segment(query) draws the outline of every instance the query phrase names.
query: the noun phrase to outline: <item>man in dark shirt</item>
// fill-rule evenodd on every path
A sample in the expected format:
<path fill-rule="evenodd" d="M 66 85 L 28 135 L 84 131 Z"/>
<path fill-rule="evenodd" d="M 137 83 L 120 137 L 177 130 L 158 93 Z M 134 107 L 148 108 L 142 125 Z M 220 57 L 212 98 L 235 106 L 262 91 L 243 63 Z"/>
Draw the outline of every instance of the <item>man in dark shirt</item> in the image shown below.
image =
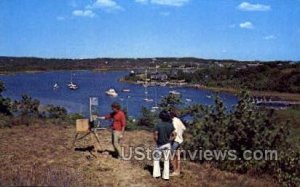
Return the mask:
<path fill-rule="evenodd" d="M 156 126 L 154 130 L 155 136 L 155 138 L 157 146 L 160 146 L 169 143 L 171 143 L 170 138 L 170 136 L 174 130 L 175 130 L 173 125 L 168 122 L 166 122 L 162 121 L 161 123 Z"/>
<path fill-rule="evenodd" d="M 153 177 L 159 177 L 161 176 L 160 165 L 159 163 L 163 153 L 164 159 L 164 166 L 162 178 L 166 180 L 170 179 L 169 178 L 169 170 L 170 150 L 171 146 L 170 142 L 175 138 L 174 126 L 172 125 L 171 120 L 170 114 L 166 111 L 161 111 L 163 112 L 160 112 L 159 116 L 162 122 L 155 127 L 154 132 L 154 139 L 156 143 L 156 147 L 154 156 Z"/>

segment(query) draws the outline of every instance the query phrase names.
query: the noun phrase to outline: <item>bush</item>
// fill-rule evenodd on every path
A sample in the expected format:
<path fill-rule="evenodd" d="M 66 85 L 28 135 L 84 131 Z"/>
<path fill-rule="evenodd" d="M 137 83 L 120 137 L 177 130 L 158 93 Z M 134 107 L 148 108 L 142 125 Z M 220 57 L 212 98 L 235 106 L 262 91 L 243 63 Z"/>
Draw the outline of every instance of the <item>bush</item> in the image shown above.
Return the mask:
<path fill-rule="evenodd" d="M 9 116 L 5 115 L 0 113 L 0 128 L 2 128 L 11 127 L 11 120 Z"/>
<path fill-rule="evenodd" d="M 185 148 L 193 150 L 197 150 L 201 148 L 204 150 L 236 150 L 236 156 L 242 159 L 230 160 L 211 160 L 212 164 L 222 169 L 244 173 L 254 171 L 258 174 L 266 173 L 274 177 L 282 184 L 293 186 L 299 185 L 300 168 L 299 159 L 299 152 L 291 151 L 293 150 L 293 146 L 289 144 L 287 140 L 289 133 L 288 123 L 281 123 L 275 120 L 273 111 L 264 111 L 260 110 L 250 102 L 250 98 L 248 93 L 244 92 L 233 112 L 228 112 L 226 111 L 222 101 L 216 97 L 215 104 L 211 109 L 206 111 L 206 115 L 196 119 L 193 127 L 189 129 L 190 137 L 185 144 Z M 278 160 L 266 160 L 262 161 L 248 160 L 243 159 L 243 154 L 245 150 L 249 150 L 253 151 L 258 150 L 277 150 L 279 156 Z M 267 154 L 263 156 L 267 158 Z"/>
<path fill-rule="evenodd" d="M 5 98 L 2 96 L 2 92 L 5 91 L 5 87 L 3 83 L 3 82 L 0 81 L 0 113 L 7 115 L 11 115 L 10 108 L 10 100 L 9 98 Z"/>
<path fill-rule="evenodd" d="M 13 105 L 14 112 L 21 115 L 22 116 L 28 116 L 35 117 L 39 116 L 39 110 L 40 101 L 36 99 L 31 99 L 33 98 L 27 95 L 22 95 L 22 99 L 19 101 L 15 101 Z"/>
<path fill-rule="evenodd" d="M 51 105 L 48 105 L 47 107 L 48 117 L 50 118 L 54 118 L 59 119 L 57 118 L 64 119 L 65 119 L 67 115 L 67 111 L 64 107 Z"/>
<path fill-rule="evenodd" d="M 159 118 L 158 120 L 156 113 L 151 112 L 150 110 L 145 107 L 143 107 L 141 111 L 142 115 L 138 122 L 138 126 L 140 126 L 150 128 L 154 128 L 154 127 L 158 122 Z"/>
<path fill-rule="evenodd" d="M 139 129 L 138 123 L 135 119 L 131 118 L 129 118 L 127 119 L 126 130 L 130 131 Z"/>

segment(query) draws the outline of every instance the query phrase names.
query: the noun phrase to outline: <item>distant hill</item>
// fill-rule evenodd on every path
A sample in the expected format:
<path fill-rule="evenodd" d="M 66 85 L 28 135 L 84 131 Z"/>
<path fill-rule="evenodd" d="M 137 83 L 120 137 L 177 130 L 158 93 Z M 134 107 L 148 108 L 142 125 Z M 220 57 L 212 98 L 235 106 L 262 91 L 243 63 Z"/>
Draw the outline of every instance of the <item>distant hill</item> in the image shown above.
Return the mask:
<path fill-rule="evenodd" d="M 150 67 L 154 67 L 158 64 L 175 65 L 185 65 L 186 67 L 190 67 L 208 64 L 211 63 L 234 64 L 249 63 L 268 63 L 270 62 L 250 61 L 224 60 L 209 59 L 195 58 L 191 57 L 177 58 L 168 57 L 162 58 L 110 58 L 78 59 L 70 59 L 48 58 L 24 57 L 10 57 L 0 56 L 0 72 L 7 72 L 30 71 L 36 71 L 59 70 L 72 70 L 91 69 L 95 69 L 104 70 L 108 69 L 112 70 L 117 69 L 128 69 Z M 272 61 L 272 63 L 290 63 L 290 61 Z"/>

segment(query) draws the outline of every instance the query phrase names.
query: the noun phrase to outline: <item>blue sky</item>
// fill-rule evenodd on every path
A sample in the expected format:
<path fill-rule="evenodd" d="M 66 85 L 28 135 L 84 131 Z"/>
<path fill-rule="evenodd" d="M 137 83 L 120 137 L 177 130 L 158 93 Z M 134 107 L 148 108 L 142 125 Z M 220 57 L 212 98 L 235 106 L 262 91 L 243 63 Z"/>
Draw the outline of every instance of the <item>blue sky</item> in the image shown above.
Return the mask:
<path fill-rule="evenodd" d="M 0 0 L 0 56 L 28 56 L 66 58 L 123 57 L 185 57 L 190 56 L 194 57 L 207 58 L 249 60 L 300 60 L 300 0 L 251 0 L 247 1 L 231 0 Z"/>

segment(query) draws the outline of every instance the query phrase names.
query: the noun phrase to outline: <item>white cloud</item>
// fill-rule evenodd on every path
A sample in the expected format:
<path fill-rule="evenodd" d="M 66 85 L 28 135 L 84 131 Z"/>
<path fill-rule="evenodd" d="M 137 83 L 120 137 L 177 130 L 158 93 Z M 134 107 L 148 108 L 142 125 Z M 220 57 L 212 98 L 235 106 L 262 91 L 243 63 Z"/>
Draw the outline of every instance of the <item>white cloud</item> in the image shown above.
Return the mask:
<path fill-rule="evenodd" d="M 254 26 L 251 22 L 247 21 L 239 24 L 240 28 L 245 29 L 253 29 L 254 27 Z"/>
<path fill-rule="evenodd" d="M 153 4 L 159 5 L 170 6 L 174 6 L 178 7 L 182 6 L 190 1 L 188 0 L 148 0 Z"/>
<path fill-rule="evenodd" d="M 149 3 L 157 5 L 172 6 L 178 7 L 182 6 L 190 1 L 191 0 L 133 0 L 137 3 L 143 4 L 147 4 Z"/>
<path fill-rule="evenodd" d="M 266 40 L 272 40 L 277 38 L 273 35 L 268 35 L 263 38 Z"/>
<path fill-rule="evenodd" d="M 118 4 L 118 3 L 113 0 L 96 0 L 92 5 L 88 5 L 87 4 L 86 9 L 96 9 L 100 8 L 98 9 L 113 10 L 119 10 L 124 9 L 119 5 Z"/>
<path fill-rule="evenodd" d="M 238 5 L 237 9 L 244 11 L 267 11 L 271 10 L 271 9 L 270 5 L 258 4 L 252 4 L 248 2 L 242 2 L 242 3 Z"/>
<path fill-rule="evenodd" d="M 96 14 L 91 10 L 74 10 L 72 13 L 74 16 L 87 17 L 93 18 Z"/>

